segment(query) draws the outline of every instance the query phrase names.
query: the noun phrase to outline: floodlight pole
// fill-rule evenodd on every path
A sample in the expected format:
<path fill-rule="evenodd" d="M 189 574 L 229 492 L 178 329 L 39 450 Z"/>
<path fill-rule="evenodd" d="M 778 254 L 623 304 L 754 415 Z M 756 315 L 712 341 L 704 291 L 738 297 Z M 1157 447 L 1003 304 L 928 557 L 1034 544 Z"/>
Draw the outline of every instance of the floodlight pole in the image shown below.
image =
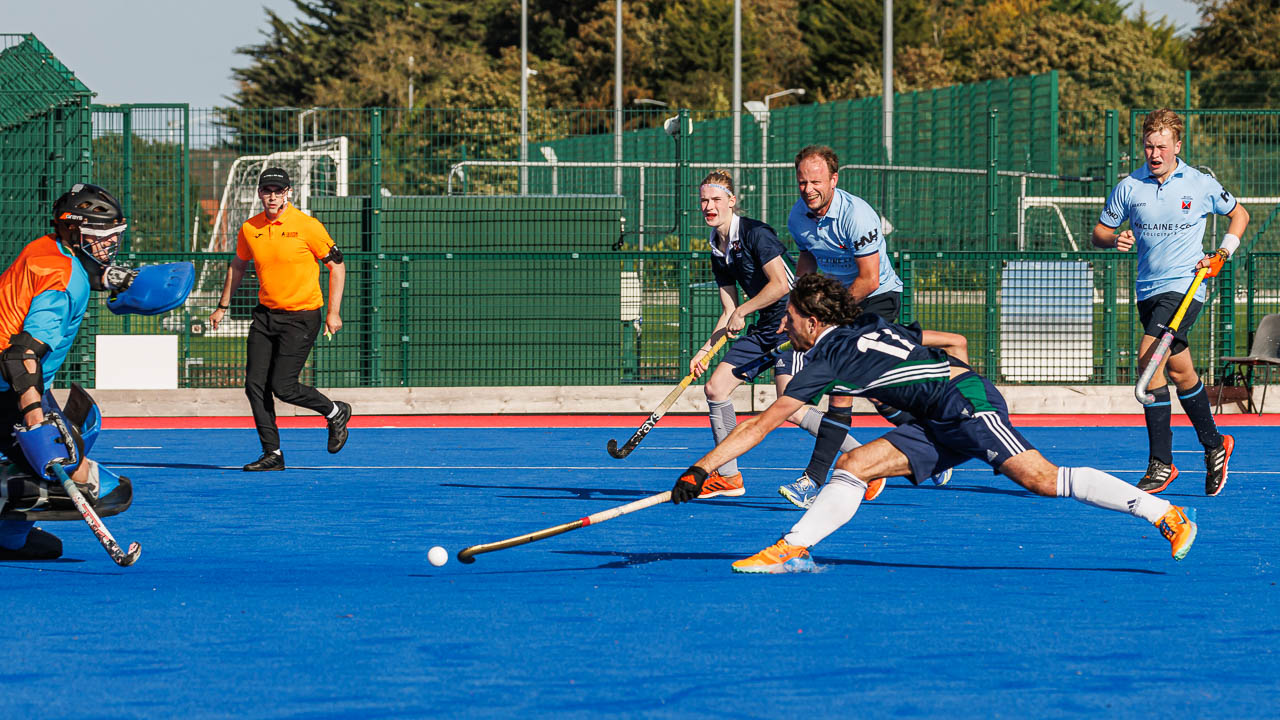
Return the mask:
<path fill-rule="evenodd" d="M 615 76 L 614 99 L 614 152 L 615 168 L 615 195 L 621 195 L 623 184 L 623 172 L 620 164 L 623 160 L 623 123 L 622 118 L 623 76 L 623 21 L 622 0 L 616 0 L 615 5 Z"/>
<path fill-rule="evenodd" d="M 520 158 L 521 164 L 519 170 L 519 193 L 525 196 L 528 192 L 528 169 L 527 165 L 528 157 L 528 81 L 527 30 L 528 0 L 521 0 L 521 24 L 520 28 L 521 46 L 520 97 Z"/>
<path fill-rule="evenodd" d="M 732 81 L 732 159 L 735 177 L 735 181 L 740 183 L 741 141 L 742 84 L 741 75 L 742 53 L 741 0 L 734 0 L 733 7 L 733 58 Z"/>
<path fill-rule="evenodd" d="M 883 37 L 883 102 L 884 146 L 886 158 L 886 164 L 893 164 L 893 147 L 894 133 L 893 124 L 894 102 L 893 77 L 893 0 L 884 0 Z"/>

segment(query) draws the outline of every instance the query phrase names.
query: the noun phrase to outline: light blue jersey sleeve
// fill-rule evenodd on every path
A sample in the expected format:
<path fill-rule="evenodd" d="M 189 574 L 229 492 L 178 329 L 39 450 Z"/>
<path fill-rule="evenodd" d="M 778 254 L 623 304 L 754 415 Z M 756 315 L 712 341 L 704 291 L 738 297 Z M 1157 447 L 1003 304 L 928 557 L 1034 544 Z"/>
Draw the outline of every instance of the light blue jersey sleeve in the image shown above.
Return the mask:
<path fill-rule="evenodd" d="M 1221 215 L 1227 215 L 1234 210 L 1238 203 L 1235 197 L 1225 190 L 1215 178 L 1206 174 L 1204 177 L 1205 181 L 1205 191 L 1206 205 L 1212 208 L 1213 213 Z"/>
<path fill-rule="evenodd" d="M 1113 188 L 1099 217 L 1099 223 L 1109 228 L 1116 229 L 1128 218 L 1128 209 L 1130 190 L 1129 183 L 1122 181 Z"/>
<path fill-rule="evenodd" d="M 853 212 L 844 214 L 840 219 L 841 225 L 841 236 L 852 241 L 853 253 L 855 257 L 863 257 L 880 253 L 885 246 L 880 216 L 867 202 L 853 202 Z"/>
<path fill-rule="evenodd" d="M 23 325 L 25 331 L 48 346 L 53 347 L 59 344 L 63 336 L 63 329 L 69 316 L 70 300 L 67 292 L 56 290 L 46 290 L 33 298 Z"/>
<path fill-rule="evenodd" d="M 65 340 L 68 326 L 71 318 L 71 300 L 67 291 L 47 290 L 33 298 L 22 329 L 51 348 L 42 360 L 43 378 L 46 388 L 50 385 L 54 376 L 63 363 L 70 348 L 70 343 Z"/>

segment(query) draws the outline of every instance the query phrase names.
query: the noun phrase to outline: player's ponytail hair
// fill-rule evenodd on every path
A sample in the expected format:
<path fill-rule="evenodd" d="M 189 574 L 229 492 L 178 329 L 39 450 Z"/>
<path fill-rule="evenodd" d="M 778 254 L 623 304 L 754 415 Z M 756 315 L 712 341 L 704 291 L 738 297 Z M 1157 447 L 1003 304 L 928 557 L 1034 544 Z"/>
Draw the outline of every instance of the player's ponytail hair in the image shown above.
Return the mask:
<path fill-rule="evenodd" d="M 829 277 L 818 274 L 806 274 L 797 279 L 790 293 L 790 302 L 801 315 L 814 317 L 825 324 L 835 326 L 852 324 L 861 313 L 861 308 L 854 302 L 847 289 L 837 281 Z"/>

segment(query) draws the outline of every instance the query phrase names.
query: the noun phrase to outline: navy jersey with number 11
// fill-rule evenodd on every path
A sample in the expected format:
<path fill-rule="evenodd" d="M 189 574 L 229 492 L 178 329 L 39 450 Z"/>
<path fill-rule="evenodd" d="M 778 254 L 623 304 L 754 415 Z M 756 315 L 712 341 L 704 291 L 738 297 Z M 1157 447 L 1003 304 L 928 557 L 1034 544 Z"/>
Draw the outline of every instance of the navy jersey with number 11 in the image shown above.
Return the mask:
<path fill-rule="evenodd" d="M 918 331 L 887 322 L 876 314 L 861 315 L 857 324 L 830 329 L 806 354 L 803 368 L 795 374 L 785 390 L 785 395 L 809 403 L 815 403 L 835 387 L 851 390 L 853 395 L 871 398 L 921 417 L 931 417 L 942 401 L 950 380 L 951 362 L 944 350 L 921 345 Z"/>

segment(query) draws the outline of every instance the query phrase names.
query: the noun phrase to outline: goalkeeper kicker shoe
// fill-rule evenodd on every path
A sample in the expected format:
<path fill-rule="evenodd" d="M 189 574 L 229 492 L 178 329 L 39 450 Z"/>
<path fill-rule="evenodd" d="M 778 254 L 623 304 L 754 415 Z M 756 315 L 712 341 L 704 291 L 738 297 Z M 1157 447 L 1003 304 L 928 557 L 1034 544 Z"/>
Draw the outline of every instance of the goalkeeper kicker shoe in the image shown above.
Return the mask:
<path fill-rule="evenodd" d="M 698 499 L 706 499 L 720 496 L 735 497 L 744 495 L 745 491 L 742 474 L 738 473 L 727 477 L 722 475 L 717 471 L 713 471 L 707 478 Z"/>
<path fill-rule="evenodd" d="M 821 489 L 807 474 L 802 474 L 795 482 L 780 486 L 778 490 L 779 494 L 800 509 L 809 509 Z"/>
<path fill-rule="evenodd" d="M 805 546 L 789 545 L 783 538 L 772 545 L 750 557 L 734 562 L 732 566 L 734 572 L 745 573 L 769 573 L 808 572 L 818 569 Z"/>
<path fill-rule="evenodd" d="M 1226 485 L 1228 462 L 1234 448 L 1234 436 L 1223 434 L 1222 439 L 1222 444 L 1217 448 L 1205 450 L 1205 462 L 1207 470 L 1205 486 L 1205 493 L 1209 496 L 1217 496 Z"/>
<path fill-rule="evenodd" d="M 1194 508 L 1184 508 L 1177 506 L 1173 506 L 1154 524 L 1164 537 L 1170 541 L 1172 556 L 1175 560 L 1180 561 L 1185 558 L 1196 538 L 1198 528 L 1195 522 L 1196 512 Z"/>
<path fill-rule="evenodd" d="M 59 538 L 37 527 L 33 527 L 29 531 L 22 547 L 14 549 L 5 548 L 0 545 L 0 560 L 52 560 L 61 557 L 63 550 L 62 542 Z"/>
<path fill-rule="evenodd" d="M 1178 475 L 1178 470 L 1172 464 L 1168 464 L 1155 458 L 1150 458 L 1146 473 L 1137 485 L 1139 489 L 1152 494 L 1157 494 L 1165 490 Z"/>

